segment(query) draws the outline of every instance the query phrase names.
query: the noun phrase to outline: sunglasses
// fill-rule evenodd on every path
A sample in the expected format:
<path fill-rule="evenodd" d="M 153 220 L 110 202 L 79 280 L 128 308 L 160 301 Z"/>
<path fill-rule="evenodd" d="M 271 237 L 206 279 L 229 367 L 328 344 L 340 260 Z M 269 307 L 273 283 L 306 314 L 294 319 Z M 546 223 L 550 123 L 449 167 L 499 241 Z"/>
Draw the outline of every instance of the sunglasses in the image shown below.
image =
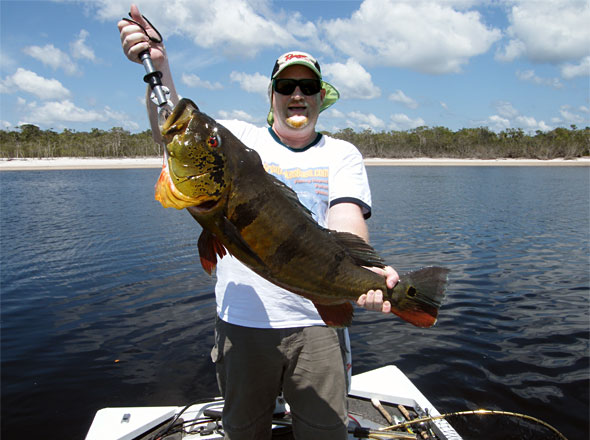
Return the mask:
<path fill-rule="evenodd" d="M 274 91 L 283 95 L 291 95 L 295 90 L 298 86 L 303 94 L 309 96 L 314 95 L 320 92 L 322 88 L 321 81 L 318 79 L 295 79 L 279 78 L 273 80 L 273 87 Z"/>

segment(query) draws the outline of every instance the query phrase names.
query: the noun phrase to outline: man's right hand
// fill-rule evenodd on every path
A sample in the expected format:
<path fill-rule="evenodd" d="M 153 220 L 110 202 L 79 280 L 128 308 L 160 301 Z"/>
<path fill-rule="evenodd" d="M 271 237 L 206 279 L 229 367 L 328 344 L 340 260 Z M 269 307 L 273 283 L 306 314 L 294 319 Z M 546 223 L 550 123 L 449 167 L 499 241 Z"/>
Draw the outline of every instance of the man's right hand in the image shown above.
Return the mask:
<path fill-rule="evenodd" d="M 162 63 L 166 58 L 164 44 L 152 42 L 140 27 L 133 23 L 122 19 L 118 24 L 122 46 L 125 55 L 130 61 L 142 64 L 139 58 L 139 54 L 146 50 L 150 49 L 150 55 L 156 68 L 159 68 Z M 131 18 L 145 28 L 151 37 L 155 38 L 159 37 L 157 33 L 142 16 L 136 5 L 132 4 L 130 8 Z"/>

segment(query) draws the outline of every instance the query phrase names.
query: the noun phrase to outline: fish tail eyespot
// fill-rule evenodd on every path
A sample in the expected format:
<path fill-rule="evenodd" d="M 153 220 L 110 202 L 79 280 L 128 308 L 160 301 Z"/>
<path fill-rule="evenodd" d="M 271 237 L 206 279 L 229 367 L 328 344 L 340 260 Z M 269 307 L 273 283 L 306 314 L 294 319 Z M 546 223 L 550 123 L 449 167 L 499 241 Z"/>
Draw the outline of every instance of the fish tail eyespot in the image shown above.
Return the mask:
<path fill-rule="evenodd" d="M 428 267 L 410 273 L 404 274 L 400 282 L 393 292 L 395 298 L 392 302 L 392 312 L 403 319 L 412 324 L 419 327 L 432 327 L 436 322 L 439 308 L 444 297 L 447 283 L 448 269 L 437 267 Z"/>

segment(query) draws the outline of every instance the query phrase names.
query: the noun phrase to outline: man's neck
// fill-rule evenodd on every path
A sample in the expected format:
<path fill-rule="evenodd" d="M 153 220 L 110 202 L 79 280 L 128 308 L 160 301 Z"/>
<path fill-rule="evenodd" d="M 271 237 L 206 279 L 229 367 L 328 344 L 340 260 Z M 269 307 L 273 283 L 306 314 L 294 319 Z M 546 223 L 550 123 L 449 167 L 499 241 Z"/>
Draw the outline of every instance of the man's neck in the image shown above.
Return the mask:
<path fill-rule="evenodd" d="M 296 150 L 303 149 L 310 145 L 317 137 L 317 133 L 315 131 L 295 132 L 283 133 L 279 130 L 273 125 L 272 129 L 282 143 L 292 149 Z"/>

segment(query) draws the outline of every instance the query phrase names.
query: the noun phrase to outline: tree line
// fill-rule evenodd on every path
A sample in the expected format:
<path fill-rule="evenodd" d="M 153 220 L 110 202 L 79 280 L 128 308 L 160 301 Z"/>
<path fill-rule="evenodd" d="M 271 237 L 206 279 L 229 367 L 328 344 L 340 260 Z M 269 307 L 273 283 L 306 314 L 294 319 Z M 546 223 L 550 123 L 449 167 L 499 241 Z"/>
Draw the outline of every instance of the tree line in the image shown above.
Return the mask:
<path fill-rule="evenodd" d="M 132 133 L 120 127 L 114 127 L 108 131 L 95 128 L 88 132 L 77 131 L 66 129 L 59 133 L 50 129 L 42 130 L 33 124 L 24 124 L 17 130 L 10 131 L 0 130 L 0 158 L 41 158 L 64 157 L 101 157 L 108 158 L 160 156 L 161 148 L 152 140 L 151 129 L 138 133 Z"/>
<path fill-rule="evenodd" d="M 394 158 L 414 158 L 418 157 L 435 158 L 459 158 L 482 159 L 512 158 L 543 159 L 565 158 L 572 159 L 590 155 L 590 126 L 580 130 L 573 124 L 570 129 L 560 128 L 545 132 L 538 131 L 533 135 L 527 134 L 521 129 L 508 129 L 497 133 L 485 127 L 473 128 L 466 128 L 456 131 L 443 127 L 420 127 L 406 131 L 393 131 L 376 133 L 369 130 L 361 132 L 345 129 L 333 134 L 333 136 L 351 142 L 359 148 L 365 157 Z"/>
<path fill-rule="evenodd" d="M 415 158 L 419 157 L 442 158 L 464 158 L 485 159 L 508 158 L 546 159 L 561 158 L 571 159 L 590 155 L 590 127 L 580 129 L 573 125 L 568 128 L 556 128 L 548 132 L 538 131 L 534 134 L 527 134 L 521 129 L 508 129 L 497 133 L 485 127 L 469 128 L 453 131 L 444 127 L 420 127 L 405 131 L 389 131 L 375 132 L 371 130 L 357 131 L 349 128 L 333 133 L 323 132 L 331 136 L 351 142 L 358 147 L 364 157 L 389 158 Z M 102 157 L 109 158 L 161 156 L 161 147 L 152 140 L 150 129 L 136 134 L 117 126 L 109 130 L 92 129 L 88 133 L 65 129 L 60 134 L 50 129 L 42 130 L 33 124 L 26 124 L 14 131 L 0 130 L 0 157 L 5 159 L 18 158 L 85 157 Z"/>

